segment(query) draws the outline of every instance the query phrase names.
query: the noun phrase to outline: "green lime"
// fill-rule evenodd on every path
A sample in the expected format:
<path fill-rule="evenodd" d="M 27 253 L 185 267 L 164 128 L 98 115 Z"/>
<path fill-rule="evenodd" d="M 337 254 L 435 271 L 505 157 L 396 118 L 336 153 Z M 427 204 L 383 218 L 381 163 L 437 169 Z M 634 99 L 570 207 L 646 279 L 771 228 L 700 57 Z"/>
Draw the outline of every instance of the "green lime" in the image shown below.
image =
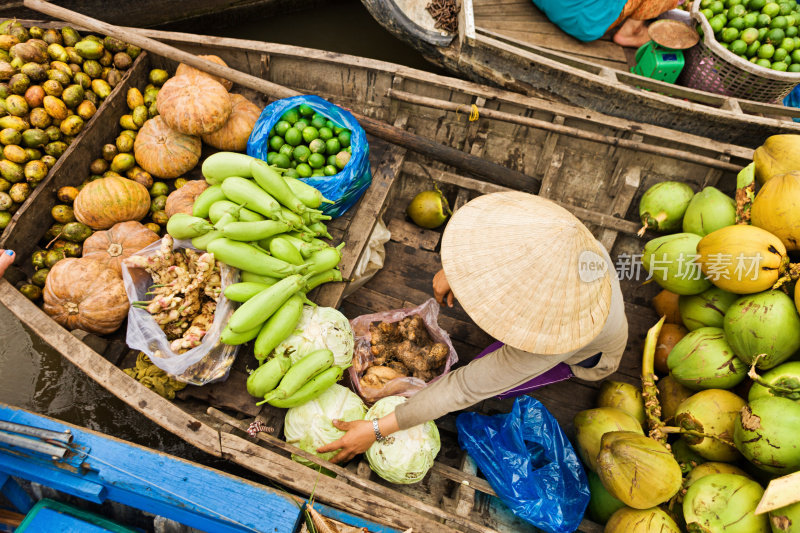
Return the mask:
<path fill-rule="evenodd" d="M 324 153 L 325 149 L 325 141 L 319 138 L 313 140 L 309 143 L 309 147 L 312 153 Z"/>
<path fill-rule="evenodd" d="M 311 166 L 306 163 L 301 163 L 297 165 L 296 170 L 300 177 L 310 177 L 313 172 Z"/>
<path fill-rule="evenodd" d="M 761 28 L 764 27 L 768 27 L 771 22 L 771 17 L 768 15 L 762 13 L 762 14 L 757 15 L 757 27 Z"/>
<path fill-rule="evenodd" d="M 714 0 L 701 0 L 700 3 L 700 7 L 701 9 L 705 9 L 709 7 L 710 5 Z"/>
<path fill-rule="evenodd" d="M 797 15 L 795 15 L 789 14 L 791 15 L 786 15 L 785 18 L 787 22 L 787 28 L 783 28 L 788 30 L 788 27 L 791 27 L 796 25 L 798 19 Z"/>
<path fill-rule="evenodd" d="M 342 147 L 346 147 L 350 146 L 351 138 L 351 132 L 349 131 L 344 131 L 340 133 L 339 132 L 338 137 L 337 137 Z"/>
<path fill-rule="evenodd" d="M 791 13 L 793 9 L 791 5 L 785 2 L 782 2 L 778 5 L 780 5 L 780 14 L 783 15 L 787 15 Z"/>
<path fill-rule="evenodd" d="M 726 7 L 730 8 L 731 7 L 738 5 L 743 5 L 745 3 L 744 0 L 726 0 Z"/>
<path fill-rule="evenodd" d="M 717 0 L 708 5 L 708 9 L 709 9 L 716 15 L 722 13 L 725 9 L 724 3 L 721 1 Z"/>
<path fill-rule="evenodd" d="M 274 159 L 272 164 L 280 168 L 288 168 L 291 166 L 291 162 L 288 156 L 280 152 Z"/>
<path fill-rule="evenodd" d="M 780 43 L 785 39 L 785 33 L 782 29 L 776 28 L 770 29 L 767 33 L 766 38 L 766 42 L 776 45 Z"/>
<path fill-rule="evenodd" d="M 308 163 L 314 169 L 322 168 L 325 164 L 325 156 L 318 153 L 314 153 L 309 156 Z"/>
<path fill-rule="evenodd" d="M 701 10 L 700 12 L 706 19 L 710 21 L 711 18 L 713 18 L 714 14 L 711 10 L 706 8 L 706 9 Z"/>
<path fill-rule="evenodd" d="M 346 166 L 349 161 L 351 157 L 350 153 L 345 151 L 341 151 L 336 156 L 336 162 L 335 164 L 337 168 L 342 169 Z"/>
<path fill-rule="evenodd" d="M 785 58 L 786 59 L 789 54 L 785 49 L 781 48 L 777 48 L 774 53 L 771 59 L 775 62 L 783 62 Z"/>
<path fill-rule="evenodd" d="M 790 64 L 787 70 L 789 72 L 796 73 L 800 72 L 800 63 L 793 63 L 791 64 Z"/>
<path fill-rule="evenodd" d="M 735 18 L 728 21 L 728 27 L 733 28 L 734 28 L 739 31 L 743 30 L 746 26 L 745 23 L 744 18 L 740 17 Z"/>
<path fill-rule="evenodd" d="M 338 136 L 341 132 L 345 131 L 349 131 L 345 129 L 347 128 L 338 127 L 340 126 L 335 126 L 333 129 L 333 133 Z"/>
<path fill-rule="evenodd" d="M 310 123 L 307 119 L 303 118 L 300 118 L 294 125 L 294 127 L 301 131 L 310 125 Z"/>
<path fill-rule="evenodd" d="M 774 55 L 775 49 L 772 44 L 767 43 L 760 46 L 758 50 L 757 54 L 760 59 L 770 59 Z"/>
<path fill-rule="evenodd" d="M 771 17 L 777 17 L 780 13 L 780 7 L 778 3 L 774 2 L 768 2 L 761 10 L 761 12 L 770 16 Z"/>
<path fill-rule="evenodd" d="M 269 140 L 269 144 L 270 148 L 276 151 L 280 149 L 280 148 L 285 142 L 284 140 L 281 136 L 277 135 L 273 135 Z"/>
<path fill-rule="evenodd" d="M 287 130 L 284 137 L 286 142 L 291 145 L 294 146 L 300 145 L 303 139 L 302 136 L 301 131 L 294 127 Z"/>
<path fill-rule="evenodd" d="M 338 169 L 335 166 L 328 164 L 323 169 L 325 175 L 328 176 L 332 176 L 338 173 Z"/>
<path fill-rule="evenodd" d="M 757 65 L 766 68 L 771 68 L 771 63 L 769 59 L 759 58 L 756 62 Z"/>
<path fill-rule="evenodd" d="M 319 129 L 319 138 L 323 140 L 327 140 L 332 138 L 333 137 L 333 133 L 332 129 L 326 126 Z"/>
<path fill-rule="evenodd" d="M 291 169 L 295 169 L 298 163 L 294 160 L 291 160 Z"/>
<path fill-rule="evenodd" d="M 336 163 L 336 154 L 332 154 L 327 157 L 326 162 L 327 165 L 335 165 Z"/>
<path fill-rule="evenodd" d="M 315 112 L 313 108 L 307 104 L 301 104 L 298 109 L 300 114 L 304 117 L 311 116 L 315 114 Z"/>
<path fill-rule="evenodd" d="M 786 28 L 785 33 L 787 37 L 796 37 L 798 34 L 798 27 L 793 25 Z"/>
<path fill-rule="evenodd" d="M 787 17 L 783 16 L 777 16 L 772 19 L 770 23 L 770 28 L 774 28 L 785 29 L 788 25 Z"/>
<path fill-rule="evenodd" d="M 792 63 L 800 63 L 800 49 L 796 48 L 791 52 Z"/>
<path fill-rule="evenodd" d="M 760 11 L 766 4 L 766 0 L 750 0 L 747 7 L 751 10 L 756 11 Z"/>
<path fill-rule="evenodd" d="M 268 135 L 268 137 L 273 137 L 271 136 L 275 135 L 275 128 L 274 126 L 269 130 Z"/>
<path fill-rule="evenodd" d="M 738 4 L 739 5 L 734 5 L 728 9 L 726 15 L 729 20 L 738 17 L 743 17 L 747 13 L 747 9 L 742 5 Z"/>
<path fill-rule="evenodd" d="M 266 161 L 269 165 L 273 165 L 274 163 L 274 158 L 279 154 L 276 152 L 268 152 L 267 155 Z"/>
<path fill-rule="evenodd" d="M 292 126 L 288 121 L 282 120 L 275 124 L 274 130 L 276 134 L 283 137 L 288 129 Z"/>
<path fill-rule="evenodd" d="M 785 72 L 787 70 L 788 66 L 785 62 L 779 61 L 780 62 L 775 62 L 771 64 L 771 68 L 772 70 Z"/>
<path fill-rule="evenodd" d="M 725 26 L 727 19 L 722 15 L 716 15 L 709 20 L 709 23 L 712 29 L 715 34 L 719 33 Z"/>
<path fill-rule="evenodd" d="M 794 39 L 790 37 L 786 37 L 780 44 L 780 48 L 785 50 L 790 53 L 795 49 Z"/>
<path fill-rule="evenodd" d="M 326 119 L 322 116 L 318 115 L 313 118 L 312 117 L 311 124 L 309 124 L 317 129 L 321 128 L 325 126 Z"/>
<path fill-rule="evenodd" d="M 307 162 L 309 157 L 311 153 L 310 149 L 307 146 L 301 145 L 294 147 L 293 153 L 293 157 L 297 162 L 302 163 Z"/>
<path fill-rule="evenodd" d="M 313 171 L 311 177 L 323 177 L 325 176 L 324 172 L 321 168 Z"/>
<path fill-rule="evenodd" d="M 749 59 L 750 62 L 755 64 L 756 63 L 760 60 L 756 57 L 754 56 Z"/>
<path fill-rule="evenodd" d="M 729 44 L 738 38 L 740 31 L 734 28 L 727 27 L 722 30 L 721 35 L 721 40 L 724 42 Z"/>
<path fill-rule="evenodd" d="M 326 127 L 330 128 L 332 131 L 336 126 L 336 125 L 333 121 L 329 120 L 326 120 Z"/>
<path fill-rule="evenodd" d="M 341 144 L 337 138 L 333 138 L 326 141 L 326 153 L 330 155 L 338 153 L 342 148 Z"/>
<path fill-rule="evenodd" d="M 757 40 L 758 40 L 758 29 L 750 27 L 752 28 L 746 28 L 740 35 L 740 39 L 744 41 L 748 46 Z"/>
<path fill-rule="evenodd" d="M 727 50 L 731 49 L 730 48 L 730 44 L 725 42 L 719 42 L 720 46 L 721 46 Z"/>
<path fill-rule="evenodd" d="M 319 137 L 318 129 L 312 126 L 307 126 L 302 131 L 302 136 L 305 142 L 309 143 Z"/>
<path fill-rule="evenodd" d="M 296 170 L 296 168 L 292 168 L 283 173 L 284 178 L 300 178 L 299 174 Z"/>
<path fill-rule="evenodd" d="M 296 123 L 299 118 L 299 113 L 297 109 L 290 109 L 284 113 L 284 114 L 281 118 L 281 120 L 288 122 L 290 125 Z"/>
<path fill-rule="evenodd" d="M 315 112 L 312 116 L 312 120 L 319 118 L 321 118 L 325 119 L 324 115 L 318 112 Z"/>
<path fill-rule="evenodd" d="M 795 49 L 800 49 L 800 36 L 794 36 L 793 39 L 795 43 Z"/>
<path fill-rule="evenodd" d="M 747 43 L 741 39 L 737 39 L 730 44 L 730 50 L 734 53 L 738 55 L 744 55 L 747 50 Z"/>
<path fill-rule="evenodd" d="M 291 159 L 291 158 L 293 154 L 293 146 L 287 143 L 282 146 L 278 152 L 279 153 L 285 155 Z"/>
<path fill-rule="evenodd" d="M 766 36 L 769 30 L 768 28 L 764 27 L 758 29 L 758 40 L 763 42 L 766 40 Z"/>
<path fill-rule="evenodd" d="M 756 40 L 748 46 L 746 53 L 747 56 L 751 58 L 756 56 L 757 51 L 761 44 L 758 40 Z"/>
<path fill-rule="evenodd" d="M 755 28 L 757 25 L 757 19 L 758 15 L 755 13 L 750 12 L 745 15 L 744 16 L 745 26 L 749 28 Z"/>

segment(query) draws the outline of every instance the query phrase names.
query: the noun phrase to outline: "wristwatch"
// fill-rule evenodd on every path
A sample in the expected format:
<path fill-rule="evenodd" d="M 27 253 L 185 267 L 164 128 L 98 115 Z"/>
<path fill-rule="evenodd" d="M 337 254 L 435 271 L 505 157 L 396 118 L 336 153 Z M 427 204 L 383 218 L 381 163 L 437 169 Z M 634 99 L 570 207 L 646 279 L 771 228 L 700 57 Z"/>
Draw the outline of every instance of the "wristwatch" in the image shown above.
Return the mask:
<path fill-rule="evenodd" d="M 373 417 L 372 422 L 373 429 L 375 436 L 377 442 L 382 442 L 387 439 L 386 438 L 386 437 L 381 434 L 379 427 L 379 423 L 378 418 L 374 418 Z"/>

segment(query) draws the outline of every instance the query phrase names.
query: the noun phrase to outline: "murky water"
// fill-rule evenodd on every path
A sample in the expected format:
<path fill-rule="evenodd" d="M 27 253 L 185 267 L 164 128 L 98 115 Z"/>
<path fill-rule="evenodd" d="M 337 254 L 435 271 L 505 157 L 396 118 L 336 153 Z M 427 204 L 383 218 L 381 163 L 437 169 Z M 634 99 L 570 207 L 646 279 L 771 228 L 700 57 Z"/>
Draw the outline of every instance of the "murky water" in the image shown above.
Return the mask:
<path fill-rule="evenodd" d="M 7 309 L 0 305 L 0 401 L 186 458 L 218 466 L 216 461 L 167 432 L 128 406 L 86 376 L 33 334 Z M 369 57 L 429 70 L 437 71 L 410 47 L 396 40 L 375 22 L 358 0 L 336 1 L 313 10 L 287 14 L 267 14 L 260 20 L 251 19 L 234 27 L 215 29 L 213 34 L 221 36 L 277 42 Z"/>

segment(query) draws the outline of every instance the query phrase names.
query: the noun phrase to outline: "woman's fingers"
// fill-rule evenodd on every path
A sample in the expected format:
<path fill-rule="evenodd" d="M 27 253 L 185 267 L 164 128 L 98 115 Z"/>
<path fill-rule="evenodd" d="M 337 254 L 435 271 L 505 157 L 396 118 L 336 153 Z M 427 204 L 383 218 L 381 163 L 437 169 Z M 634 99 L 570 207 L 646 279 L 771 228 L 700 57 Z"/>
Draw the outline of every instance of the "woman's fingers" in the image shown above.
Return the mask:
<path fill-rule="evenodd" d="M 6 270 L 13 262 L 15 258 L 15 253 L 11 250 L 0 250 L 0 277 L 4 274 Z"/>

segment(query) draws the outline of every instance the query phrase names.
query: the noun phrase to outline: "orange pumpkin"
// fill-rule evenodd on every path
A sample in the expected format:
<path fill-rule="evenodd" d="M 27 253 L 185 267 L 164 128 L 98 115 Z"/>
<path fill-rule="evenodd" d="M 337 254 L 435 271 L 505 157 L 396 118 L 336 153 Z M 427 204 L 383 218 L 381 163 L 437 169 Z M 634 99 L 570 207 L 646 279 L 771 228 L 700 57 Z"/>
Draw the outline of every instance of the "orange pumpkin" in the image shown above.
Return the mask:
<path fill-rule="evenodd" d="M 229 92 L 233 85 L 232 81 L 207 73 L 188 65 L 181 63 L 176 70 L 175 76 L 206 76 L 222 84 Z M 228 65 L 219 57 L 215 55 L 200 55 L 198 57 L 226 67 Z"/>
<path fill-rule="evenodd" d="M 165 209 L 167 216 L 171 218 L 174 215 L 178 213 L 192 214 L 194 199 L 210 185 L 204 180 L 192 180 L 183 185 L 181 188 L 177 189 L 170 194 L 167 199 Z"/>
<path fill-rule="evenodd" d="M 161 88 L 158 93 L 156 103 L 159 114 L 168 126 L 186 135 L 204 135 L 218 130 L 225 124 L 231 112 L 231 104 L 228 92 L 220 83 L 205 76 L 177 76 L 168 80 Z"/>
<path fill-rule="evenodd" d="M 176 178 L 193 169 L 199 161 L 201 155 L 202 143 L 199 137 L 185 135 L 169 127 L 160 115 L 148 120 L 138 132 L 134 145 L 134 153 L 136 161 L 146 172 L 164 179 Z"/>
<path fill-rule="evenodd" d="M 83 242 L 83 257 L 95 260 L 121 274 L 121 265 L 123 260 L 145 247 L 159 239 L 158 235 L 140 223 L 135 221 L 119 222 L 107 230 L 95 232 Z"/>
<path fill-rule="evenodd" d="M 150 204 L 150 198 L 147 188 L 132 180 L 116 176 L 110 176 L 87 183 L 79 193 L 74 202 L 73 206 L 74 214 L 77 220 L 96 230 L 107 229 L 119 222 L 142 219 L 149 212 Z"/>
<path fill-rule="evenodd" d="M 220 130 L 201 136 L 204 142 L 220 150 L 244 152 L 247 146 L 247 142 L 257 120 L 261 113 L 261 109 L 241 95 L 237 94 L 230 94 L 232 109 L 231 114 L 225 124 Z"/>
<path fill-rule="evenodd" d="M 104 266 L 101 262 L 86 258 L 68 258 L 60 261 L 51 269 L 47 277 L 43 294 L 45 312 L 61 325 L 69 330 L 78 329 L 97 334 L 108 334 L 117 330 L 127 315 L 129 303 L 121 276 L 114 270 Z"/>

